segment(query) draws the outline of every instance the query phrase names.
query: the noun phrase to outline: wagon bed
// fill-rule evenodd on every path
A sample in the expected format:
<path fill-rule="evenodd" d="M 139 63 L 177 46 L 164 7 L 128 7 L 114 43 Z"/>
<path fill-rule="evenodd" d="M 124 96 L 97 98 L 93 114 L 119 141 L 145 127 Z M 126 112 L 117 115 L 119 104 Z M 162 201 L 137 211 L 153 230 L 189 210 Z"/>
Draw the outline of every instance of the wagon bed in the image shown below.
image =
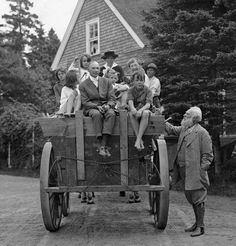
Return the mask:
<path fill-rule="evenodd" d="M 104 158 L 97 153 L 98 145 L 93 127 L 91 117 L 84 117 L 82 111 L 77 111 L 74 117 L 50 118 L 40 118 L 39 122 L 43 131 L 44 136 L 49 138 L 44 147 L 41 160 L 40 181 L 41 206 L 45 227 L 50 231 L 55 231 L 59 228 L 61 219 L 61 213 L 68 215 L 69 211 L 69 192 L 76 192 L 90 191 L 99 192 L 134 191 L 148 191 L 151 211 L 154 215 L 155 224 L 159 229 L 164 229 L 167 223 L 169 202 L 169 174 L 167 148 L 163 135 L 164 133 L 164 117 L 160 115 L 155 115 L 150 117 L 149 124 L 143 137 L 145 149 L 141 151 L 137 151 L 134 144 L 136 138 L 126 111 L 120 111 L 116 119 L 110 143 L 111 149 L 111 157 Z M 50 212 L 56 209 L 56 213 Z M 50 203 L 50 199 L 54 201 Z"/>

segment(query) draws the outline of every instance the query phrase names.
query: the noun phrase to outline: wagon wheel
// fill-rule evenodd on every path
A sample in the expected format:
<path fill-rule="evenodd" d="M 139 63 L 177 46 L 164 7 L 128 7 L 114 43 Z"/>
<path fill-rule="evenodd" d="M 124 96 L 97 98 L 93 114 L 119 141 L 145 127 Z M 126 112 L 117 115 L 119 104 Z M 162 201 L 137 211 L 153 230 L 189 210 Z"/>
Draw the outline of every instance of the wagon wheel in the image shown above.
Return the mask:
<path fill-rule="evenodd" d="M 52 231 L 57 231 L 60 226 L 62 215 L 62 204 L 63 198 L 62 194 L 58 193 L 52 193 L 54 192 L 49 193 L 45 191 L 45 187 L 53 187 L 58 186 L 58 173 L 57 166 L 54 162 L 54 156 L 51 142 L 47 142 L 44 146 L 41 159 L 40 176 L 40 190 L 41 208 L 44 224 L 47 230 Z"/>
<path fill-rule="evenodd" d="M 168 159 L 166 143 L 164 139 L 158 139 L 157 142 L 158 147 L 158 151 L 154 151 L 154 165 L 158 168 L 160 175 L 161 184 L 164 186 L 164 190 L 160 191 L 161 192 L 154 191 L 153 194 L 153 210 L 155 225 L 158 229 L 165 229 L 166 225 L 167 225 L 169 206 L 169 174 Z"/>
<path fill-rule="evenodd" d="M 63 192 L 63 197 L 62 208 L 62 212 L 65 218 L 66 217 L 69 215 L 70 209 L 70 204 L 69 200 L 70 198 L 70 194 L 69 192 L 65 192 L 64 194 Z"/>
<path fill-rule="evenodd" d="M 150 170 L 149 173 L 150 171 L 148 178 L 149 184 L 152 185 L 158 185 L 159 183 L 157 184 L 154 179 L 153 180 L 155 173 L 154 164 L 152 161 Z M 149 200 L 149 204 L 150 210 L 149 210 L 152 215 L 154 212 L 153 208 L 154 204 L 154 193 L 153 191 L 149 191 L 148 194 Z"/>

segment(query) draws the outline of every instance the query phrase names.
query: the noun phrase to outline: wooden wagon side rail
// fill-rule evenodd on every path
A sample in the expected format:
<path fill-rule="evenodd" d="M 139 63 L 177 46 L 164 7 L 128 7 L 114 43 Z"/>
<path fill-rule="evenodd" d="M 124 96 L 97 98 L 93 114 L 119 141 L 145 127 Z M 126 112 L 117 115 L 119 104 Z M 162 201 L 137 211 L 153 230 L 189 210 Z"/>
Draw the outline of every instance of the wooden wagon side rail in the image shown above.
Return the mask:
<path fill-rule="evenodd" d="M 65 117 L 63 118 L 38 118 L 38 120 L 42 129 L 44 136 L 47 137 L 59 136 L 74 137 L 76 136 L 76 121 L 74 117 Z M 164 133 L 164 116 L 160 115 L 154 115 L 150 117 L 149 124 L 145 132 L 145 135 L 159 135 Z M 81 115 L 83 119 L 84 136 L 95 136 L 94 129 L 92 125 L 92 121 L 90 117 L 84 117 L 82 111 L 78 111 L 75 115 Z M 119 121 L 120 116 L 116 116 L 115 126 L 112 134 L 120 136 L 120 119 Z M 127 117 L 127 130 L 128 136 L 133 136 L 134 132 L 131 125 L 129 117 Z M 121 111 L 122 113 L 127 115 L 127 111 Z"/>
<path fill-rule="evenodd" d="M 132 185 L 126 186 L 118 185 L 114 185 L 94 186 L 78 186 L 70 187 L 66 186 L 54 187 L 45 187 L 46 192 L 54 192 L 58 193 L 65 192 L 84 192 L 82 191 L 90 192 L 94 191 L 95 192 L 108 192 L 106 191 L 113 192 L 119 192 L 120 190 L 125 191 L 162 191 L 164 190 L 164 186 L 162 185 L 151 185 L 147 184 L 149 185 Z"/>

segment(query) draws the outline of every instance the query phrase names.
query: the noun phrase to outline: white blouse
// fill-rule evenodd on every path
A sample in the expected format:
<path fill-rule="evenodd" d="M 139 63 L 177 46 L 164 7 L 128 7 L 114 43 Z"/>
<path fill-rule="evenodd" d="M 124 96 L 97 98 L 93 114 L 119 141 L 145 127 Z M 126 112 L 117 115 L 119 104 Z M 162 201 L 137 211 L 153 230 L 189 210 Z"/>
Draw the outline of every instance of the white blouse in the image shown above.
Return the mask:
<path fill-rule="evenodd" d="M 161 87 L 159 79 L 154 76 L 153 77 L 149 79 L 148 76 L 145 76 L 145 83 L 144 83 L 152 92 L 153 96 L 158 96 L 160 95 Z"/>
<path fill-rule="evenodd" d="M 61 94 L 60 105 L 60 109 L 58 110 L 62 113 L 65 113 L 66 111 L 67 102 L 69 98 L 73 92 L 74 91 L 73 89 L 66 86 L 65 85 L 62 89 Z M 80 93 L 80 92 L 78 88 L 78 86 L 76 89 L 78 93 L 79 95 Z"/>

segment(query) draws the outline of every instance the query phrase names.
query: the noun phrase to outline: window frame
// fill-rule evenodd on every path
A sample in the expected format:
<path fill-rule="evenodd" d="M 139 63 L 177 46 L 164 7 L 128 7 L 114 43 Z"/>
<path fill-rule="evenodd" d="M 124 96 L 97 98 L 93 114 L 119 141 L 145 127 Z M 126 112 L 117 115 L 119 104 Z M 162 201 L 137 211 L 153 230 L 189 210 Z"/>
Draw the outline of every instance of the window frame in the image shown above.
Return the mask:
<path fill-rule="evenodd" d="M 95 18 L 94 18 L 88 21 L 86 21 L 86 53 L 92 56 L 99 55 L 100 53 L 100 24 L 99 17 Z M 97 23 L 97 29 L 98 33 L 97 37 L 98 45 L 97 53 L 95 54 L 91 54 L 90 49 L 90 44 L 92 41 L 90 38 L 90 26 L 96 23 Z"/>

